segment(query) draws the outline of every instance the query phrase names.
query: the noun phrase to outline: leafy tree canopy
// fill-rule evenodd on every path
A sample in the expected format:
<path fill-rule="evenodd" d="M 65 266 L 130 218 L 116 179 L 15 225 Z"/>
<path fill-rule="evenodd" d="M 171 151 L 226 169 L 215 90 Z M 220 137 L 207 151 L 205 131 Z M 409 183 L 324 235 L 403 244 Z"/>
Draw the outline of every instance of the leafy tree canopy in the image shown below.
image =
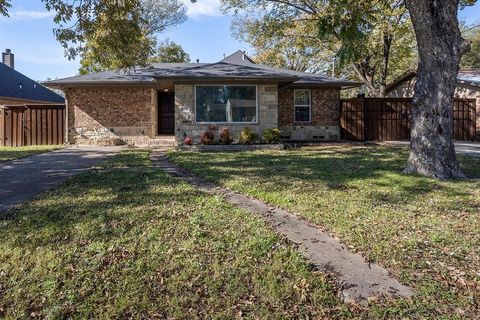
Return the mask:
<path fill-rule="evenodd" d="M 274 65 L 316 72 L 323 72 L 336 60 L 336 75 L 350 76 L 353 74 L 365 83 L 369 93 L 374 96 L 380 96 L 384 94 L 386 83 L 413 66 L 416 60 L 415 39 L 408 13 L 402 0 L 384 0 L 380 1 L 360 0 L 353 1 L 335 0 L 326 1 L 304 0 L 283 1 L 269 0 L 223 0 L 223 9 L 236 13 L 236 19 L 233 25 L 233 32 L 236 37 L 248 42 L 254 47 L 261 59 L 268 57 L 264 61 Z"/>
<path fill-rule="evenodd" d="M 471 41 L 471 47 L 469 52 L 465 53 L 462 58 L 461 67 L 465 69 L 480 69 L 480 25 L 475 27 L 466 27 L 466 31 L 462 34 L 465 38 Z"/>
<path fill-rule="evenodd" d="M 167 39 L 160 44 L 157 49 L 154 57 L 150 58 L 150 63 L 186 63 L 190 62 L 190 55 L 183 49 L 181 45 Z"/>
<path fill-rule="evenodd" d="M 86 0 L 82 1 L 72 0 L 41 0 L 45 5 L 46 9 L 55 12 L 54 21 L 58 26 L 54 31 L 55 36 L 64 48 L 66 55 L 70 60 L 82 54 L 84 59 L 93 63 L 92 69 L 101 68 L 129 69 L 139 65 L 144 66 L 155 49 L 155 35 L 169 27 L 180 23 L 186 20 L 186 8 L 180 0 Z M 0 0 L 0 14 L 8 15 L 8 10 L 11 6 L 11 0 Z"/>

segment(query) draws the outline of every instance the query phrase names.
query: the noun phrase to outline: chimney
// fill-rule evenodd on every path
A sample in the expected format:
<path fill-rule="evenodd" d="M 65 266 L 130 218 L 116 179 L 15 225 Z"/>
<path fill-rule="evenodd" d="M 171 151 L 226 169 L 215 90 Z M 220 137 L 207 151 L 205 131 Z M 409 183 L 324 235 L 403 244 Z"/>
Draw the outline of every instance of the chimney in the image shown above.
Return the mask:
<path fill-rule="evenodd" d="M 5 52 L 2 53 L 2 62 L 9 67 L 13 69 L 14 69 L 14 54 L 10 52 L 12 51 L 9 49 L 5 49 Z"/>

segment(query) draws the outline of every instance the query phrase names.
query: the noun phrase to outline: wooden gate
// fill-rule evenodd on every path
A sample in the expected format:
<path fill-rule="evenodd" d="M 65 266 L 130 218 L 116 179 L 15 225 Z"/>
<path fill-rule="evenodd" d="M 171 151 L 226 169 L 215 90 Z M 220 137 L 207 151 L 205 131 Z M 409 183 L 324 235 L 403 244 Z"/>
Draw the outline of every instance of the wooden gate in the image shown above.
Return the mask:
<path fill-rule="evenodd" d="M 56 145 L 64 143 L 65 133 L 65 105 L 25 105 L 21 106 L 7 106 L 0 108 L 0 145 L 15 147 L 37 145 Z"/>
<path fill-rule="evenodd" d="M 359 141 L 386 140 L 406 140 L 410 139 L 410 130 L 411 110 L 412 98 L 367 98 L 365 99 L 347 99 L 341 101 L 341 139 Z M 459 140 L 475 140 L 476 136 L 476 121 L 475 114 L 476 103 L 475 99 L 455 99 L 453 112 L 454 120 L 454 139 Z"/>

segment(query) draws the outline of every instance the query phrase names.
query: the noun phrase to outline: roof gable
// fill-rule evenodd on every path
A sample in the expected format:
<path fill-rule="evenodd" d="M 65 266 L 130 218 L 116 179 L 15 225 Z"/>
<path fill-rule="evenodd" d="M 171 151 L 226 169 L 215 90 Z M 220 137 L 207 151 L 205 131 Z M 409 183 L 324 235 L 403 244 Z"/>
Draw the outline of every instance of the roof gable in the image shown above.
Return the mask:
<path fill-rule="evenodd" d="M 221 62 L 231 63 L 238 64 L 255 64 L 255 62 L 242 51 L 241 50 L 237 50 L 236 52 L 224 58 Z"/>
<path fill-rule="evenodd" d="M 2 63 L 0 63 L 0 96 L 17 99 L 32 100 L 44 102 L 64 103 L 64 98 L 54 92 L 22 74 L 19 72 L 9 67 Z"/>

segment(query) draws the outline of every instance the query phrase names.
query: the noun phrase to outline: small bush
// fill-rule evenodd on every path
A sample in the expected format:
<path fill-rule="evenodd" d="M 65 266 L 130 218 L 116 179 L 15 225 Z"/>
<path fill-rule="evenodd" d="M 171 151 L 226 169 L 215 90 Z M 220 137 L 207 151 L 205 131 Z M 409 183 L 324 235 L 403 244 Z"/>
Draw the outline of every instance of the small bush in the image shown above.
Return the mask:
<path fill-rule="evenodd" d="M 216 127 L 212 125 L 211 124 L 208 128 L 208 130 L 203 132 L 200 139 L 200 142 L 205 145 L 214 144 L 215 134 Z"/>
<path fill-rule="evenodd" d="M 192 141 L 191 137 L 187 136 L 185 136 L 184 139 L 184 144 L 187 145 L 192 145 Z"/>
<path fill-rule="evenodd" d="M 258 141 L 258 136 L 256 133 L 252 132 L 250 128 L 246 127 L 241 131 L 239 139 L 239 141 L 240 144 L 253 144 Z"/>
<path fill-rule="evenodd" d="M 223 128 L 220 135 L 220 143 L 223 144 L 228 145 L 232 143 L 233 142 L 233 138 L 231 136 L 230 129 L 228 128 Z"/>
<path fill-rule="evenodd" d="M 280 130 L 276 128 L 271 128 L 273 129 L 268 129 L 264 130 L 262 139 L 265 143 L 270 144 L 278 144 L 280 141 Z"/>

